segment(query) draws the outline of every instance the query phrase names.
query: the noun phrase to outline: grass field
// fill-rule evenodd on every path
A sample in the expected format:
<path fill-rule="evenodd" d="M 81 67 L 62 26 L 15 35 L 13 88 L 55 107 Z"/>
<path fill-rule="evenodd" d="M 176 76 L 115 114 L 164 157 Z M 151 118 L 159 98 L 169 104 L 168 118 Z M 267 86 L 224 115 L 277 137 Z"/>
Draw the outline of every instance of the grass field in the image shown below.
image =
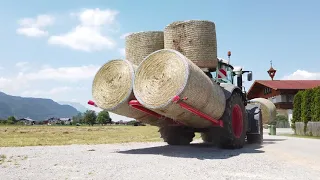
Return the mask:
<path fill-rule="evenodd" d="M 114 143 L 137 142 L 150 142 L 163 141 L 160 137 L 157 127 L 149 126 L 79 126 L 0 126 L 0 147 L 27 146 L 61 145 L 80 144 L 105 144 Z M 199 138 L 199 134 L 196 134 L 195 139 Z"/>

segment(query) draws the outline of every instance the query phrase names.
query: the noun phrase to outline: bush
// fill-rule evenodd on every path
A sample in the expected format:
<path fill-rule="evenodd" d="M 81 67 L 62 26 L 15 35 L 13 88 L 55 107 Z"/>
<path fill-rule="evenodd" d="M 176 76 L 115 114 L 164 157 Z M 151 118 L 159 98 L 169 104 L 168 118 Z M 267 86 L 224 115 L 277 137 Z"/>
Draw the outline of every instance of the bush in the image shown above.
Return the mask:
<path fill-rule="evenodd" d="M 314 95 L 312 106 L 312 121 L 317 122 L 315 121 L 320 121 L 320 86 L 314 89 L 314 91 L 313 95 Z"/>
<path fill-rule="evenodd" d="M 302 121 L 306 124 L 310 121 L 311 121 L 312 117 L 312 111 L 311 113 L 312 108 L 313 96 L 313 89 L 308 89 L 304 91 L 302 95 L 301 110 L 301 117 Z"/>
<path fill-rule="evenodd" d="M 294 97 L 293 106 L 293 115 L 291 127 L 294 129 L 295 129 L 295 122 L 301 122 L 301 107 L 302 97 L 303 91 L 299 91 Z"/>

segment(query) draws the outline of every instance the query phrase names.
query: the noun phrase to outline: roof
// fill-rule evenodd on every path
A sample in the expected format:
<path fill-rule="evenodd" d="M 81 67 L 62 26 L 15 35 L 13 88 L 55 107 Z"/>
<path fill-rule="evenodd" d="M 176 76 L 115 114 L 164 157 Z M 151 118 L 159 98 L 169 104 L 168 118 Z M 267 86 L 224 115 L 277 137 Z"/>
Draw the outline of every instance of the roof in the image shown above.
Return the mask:
<path fill-rule="evenodd" d="M 24 120 L 31 121 L 35 121 L 30 118 L 22 118 L 18 120 L 22 121 Z"/>
<path fill-rule="evenodd" d="M 248 94 L 248 96 L 258 90 L 257 88 L 259 88 L 260 91 L 261 86 L 265 86 L 271 88 L 275 90 L 301 90 L 313 88 L 319 86 L 320 86 L 320 80 L 256 80 L 250 88 L 247 94 Z"/>
<path fill-rule="evenodd" d="M 252 87 L 257 83 L 258 83 L 276 90 L 281 89 L 296 89 L 300 90 L 312 88 L 319 86 L 320 86 L 320 80 L 256 80 L 252 86 Z"/>

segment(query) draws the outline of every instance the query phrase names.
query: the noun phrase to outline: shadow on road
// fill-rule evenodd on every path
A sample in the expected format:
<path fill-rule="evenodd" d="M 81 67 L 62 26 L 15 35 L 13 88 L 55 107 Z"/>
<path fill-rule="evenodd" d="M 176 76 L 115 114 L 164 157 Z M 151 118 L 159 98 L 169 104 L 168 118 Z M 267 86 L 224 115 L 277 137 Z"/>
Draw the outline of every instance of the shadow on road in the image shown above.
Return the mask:
<path fill-rule="evenodd" d="M 286 140 L 287 139 L 264 139 L 263 142 L 263 144 L 274 144 L 278 142 Z"/>
<path fill-rule="evenodd" d="M 287 140 L 285 139 L 264 139 L 263 144 L 247 144 L 241 149 L 227 150 L 229 149 L 222 149 L 209 144 L 203 143 L 193 143 L 187 146 L 168 146 L 170 145 L 152 147 L 136 149 L 129 150 L 123 151 L 119 151 L 116 153 L 127 154 L 146 154 L 161 155 L 170 157 L 189 158 L 194 158 L 202 160 L 209 159 L 225 159 L 242 154 L 265 153 L 261 149 L 264 144 L 274 144 L 280 141 Z"/>
<path fill-rule="evenodd" d="M 160 155 L 172 157 L 187 158 L 195 158 L 203 160 L 208 159 L 226 159 L 240 154 L 249 153 L 261 153 L 265 152 L 257 149 L 261 148 L 261 145 L 253 144 L 249 144 L 244 147 L 245 148 L 232 150 L 221 149 L 214 146 L 203 143 L 194 143 L 187 146 L 169 146 L 169 145 L 146 148 L 136 149 L 116 152 L 118 153 L 127 154 L 147 154 Z"/>

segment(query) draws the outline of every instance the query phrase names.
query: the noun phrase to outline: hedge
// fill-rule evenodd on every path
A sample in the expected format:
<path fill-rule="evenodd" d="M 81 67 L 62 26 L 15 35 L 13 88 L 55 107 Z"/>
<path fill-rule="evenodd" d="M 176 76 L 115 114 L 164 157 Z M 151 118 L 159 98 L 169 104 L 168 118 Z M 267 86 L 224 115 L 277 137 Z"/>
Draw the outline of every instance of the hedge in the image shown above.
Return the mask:
<path fill-rule="evenodd" d="M 293 109 L 292 127 L 295 131 L 297 134 L 302 135 L 316 135 L 314 134 L 319 135 L 320 133 L 320 128 L 319 130 L 320 124 L 320 86 L 318 87 L 304 90 L 300 91 L 294 96 Z"/>

